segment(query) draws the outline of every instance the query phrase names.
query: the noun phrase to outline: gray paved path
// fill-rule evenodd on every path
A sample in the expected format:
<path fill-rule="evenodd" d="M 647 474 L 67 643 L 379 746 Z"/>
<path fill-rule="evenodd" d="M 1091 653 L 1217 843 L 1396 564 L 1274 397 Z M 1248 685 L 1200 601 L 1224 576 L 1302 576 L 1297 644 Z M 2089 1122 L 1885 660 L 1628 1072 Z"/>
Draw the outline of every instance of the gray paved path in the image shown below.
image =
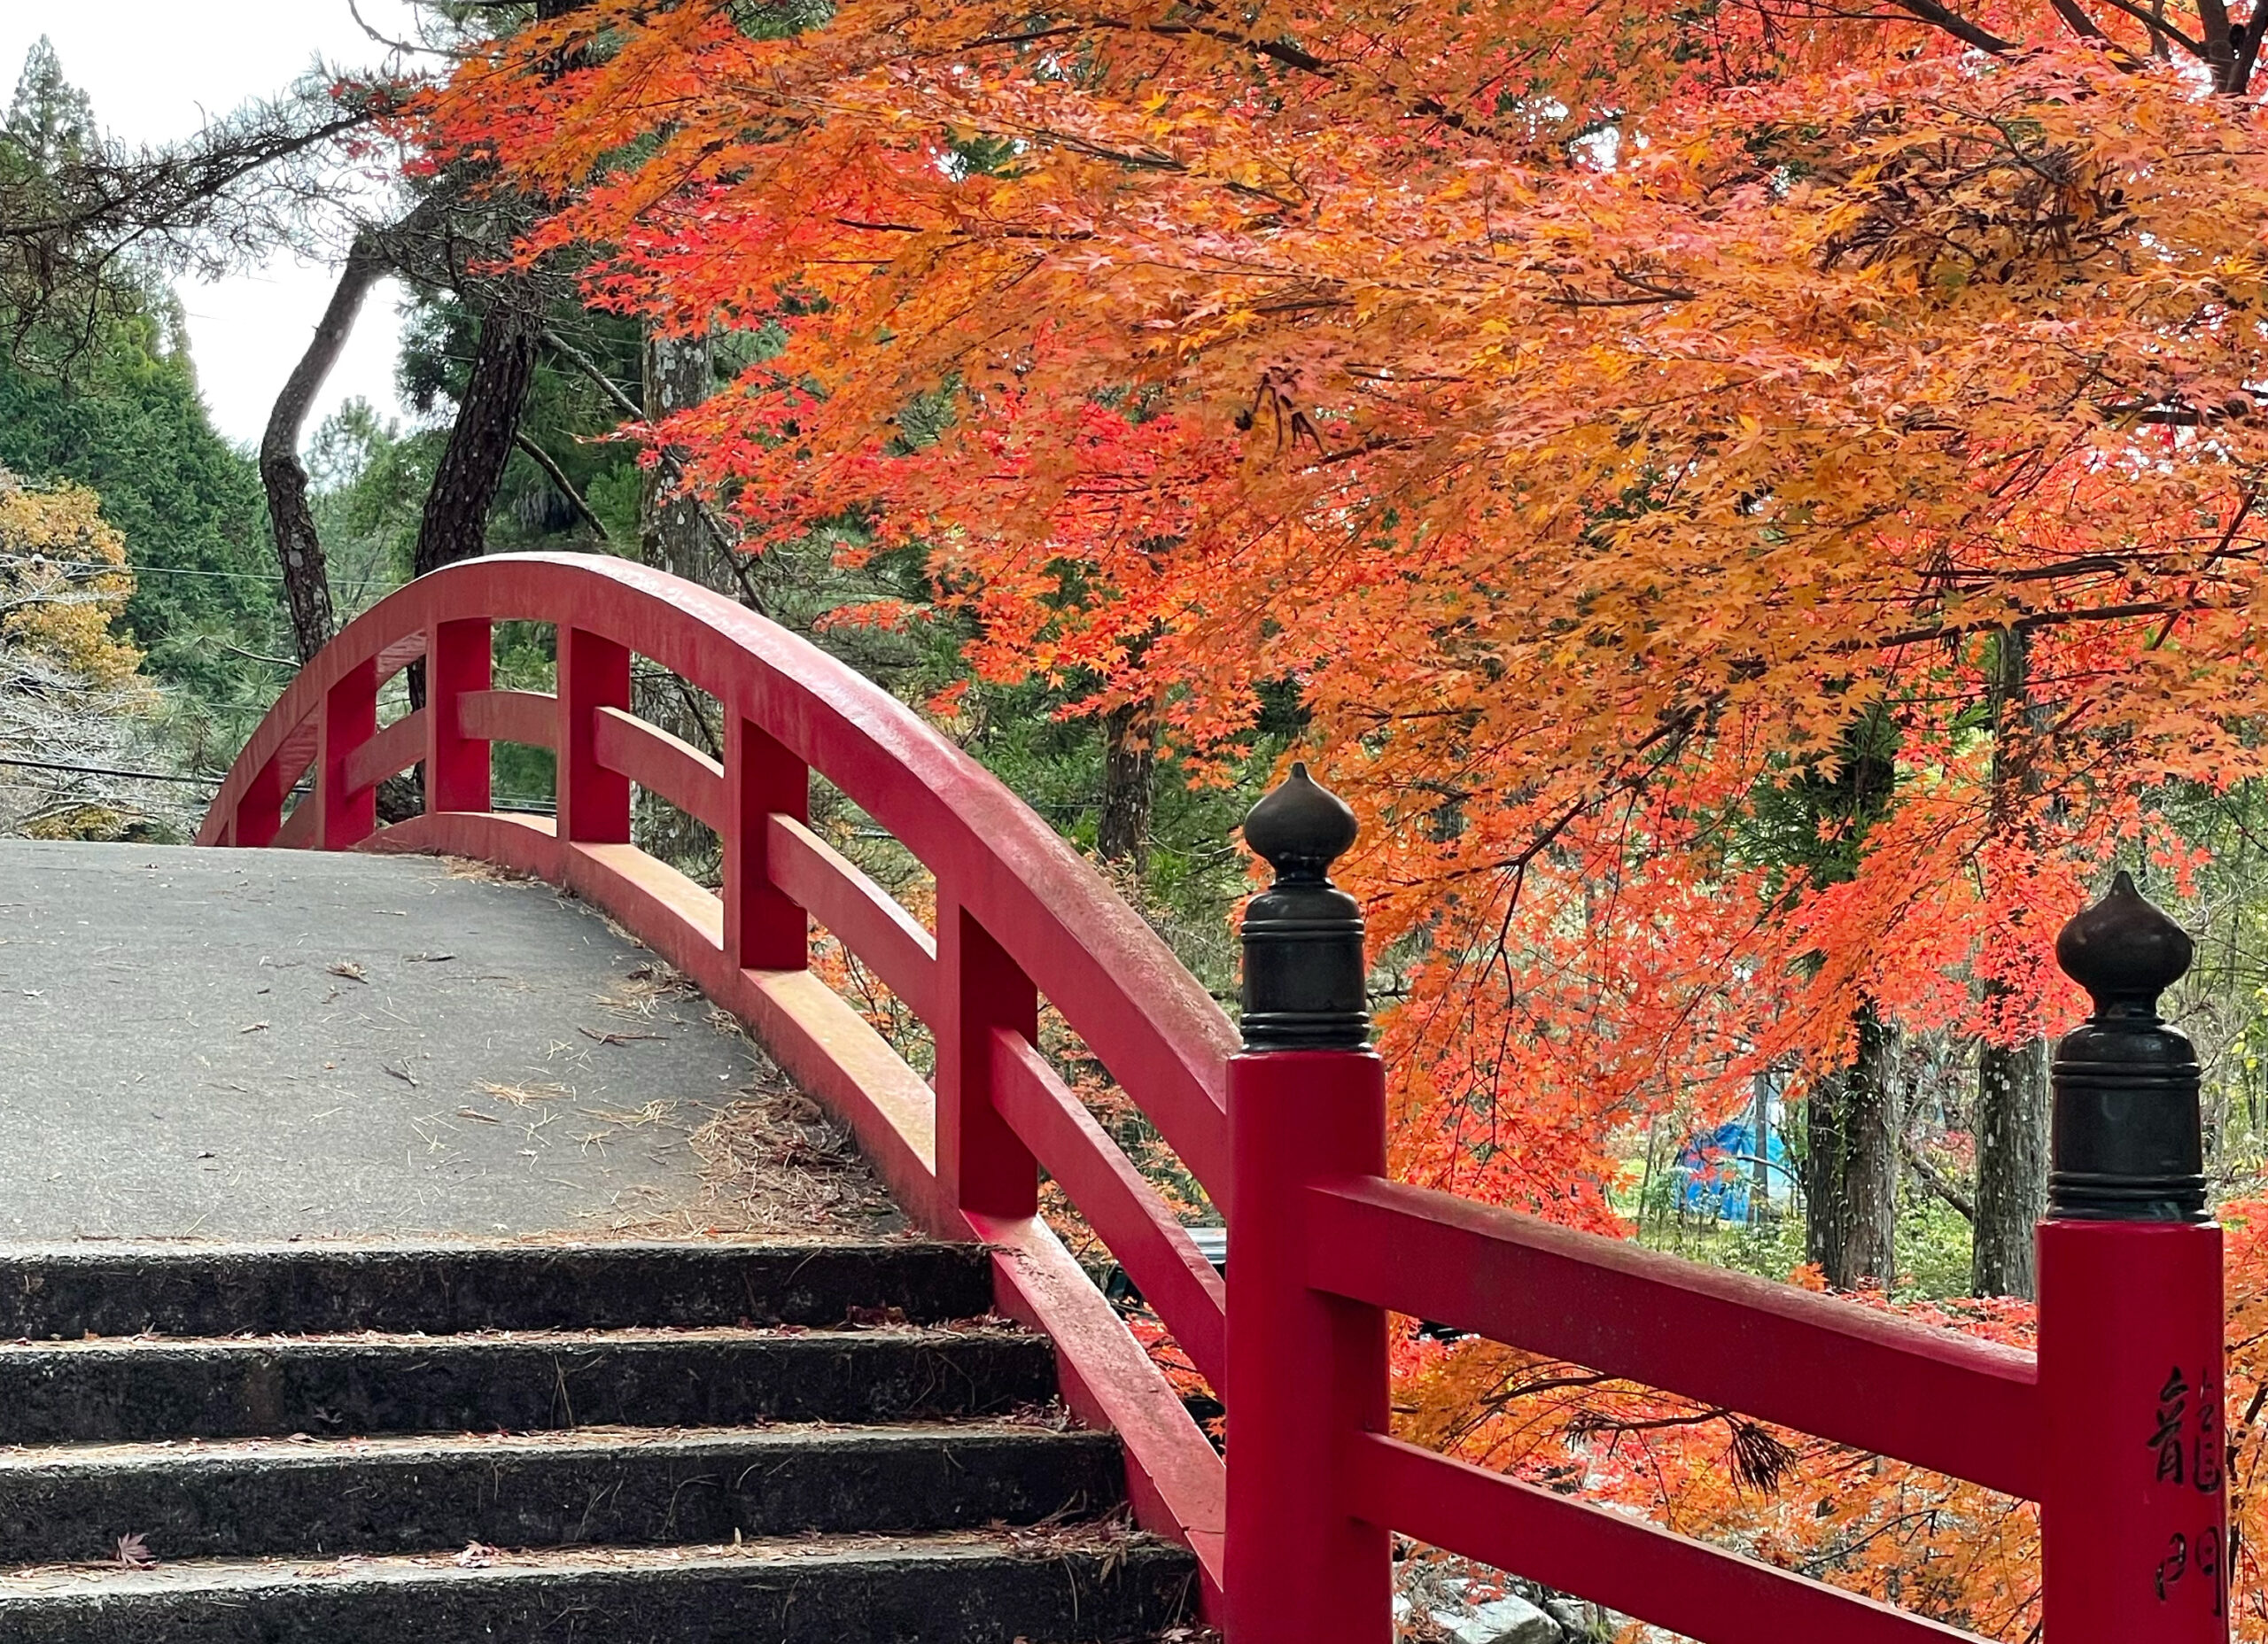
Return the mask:
<path fill-rule="evenodd" d="M 495 881 L 425 859 L 0 841 L 0 1239 L 483 1237 L 623 1229 L 695 1200 L 700 1171 L 690 1139 L 716 1107 L 766 1074 L 745 1041 L 712 1027 L 705 1000 L 672 989 L 651 955 L 544 886 Z"/>

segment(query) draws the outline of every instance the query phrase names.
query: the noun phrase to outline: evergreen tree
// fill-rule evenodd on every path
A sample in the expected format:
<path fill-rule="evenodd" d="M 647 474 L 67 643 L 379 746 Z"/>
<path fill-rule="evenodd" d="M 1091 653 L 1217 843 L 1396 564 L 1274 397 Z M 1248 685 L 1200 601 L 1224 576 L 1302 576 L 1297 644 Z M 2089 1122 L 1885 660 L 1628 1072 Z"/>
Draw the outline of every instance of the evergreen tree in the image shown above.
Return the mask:
<path fill-rule="evenodd" d="M 4 136 L 28 164 L 45 173 L 84 159 L 97 144 L 98 132 L 89 95 L 65 79 L 60 59 L 48 37 L 43 35 L 27 52 L 4 123 Z"/>

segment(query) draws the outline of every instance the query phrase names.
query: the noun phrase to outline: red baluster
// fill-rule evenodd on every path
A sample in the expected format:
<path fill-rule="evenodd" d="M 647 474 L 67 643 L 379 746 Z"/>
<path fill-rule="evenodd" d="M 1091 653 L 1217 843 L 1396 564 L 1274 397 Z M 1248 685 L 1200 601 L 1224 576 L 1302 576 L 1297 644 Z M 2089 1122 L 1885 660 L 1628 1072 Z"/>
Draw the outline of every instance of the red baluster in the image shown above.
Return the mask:
<path fill-rule="evenodd" d="M 1389 1419 L 1386 1322 L 1379 1310 L 1309 1289 L 1305 1199 L 1311 1183 L 1385 1172 L 1384 1067 L 1369 1048 L 1362 918 L 1354 900 L 1330 885 L 1327 869 L 1356 836 L 1353 814 L 1296 766 L 1292 779 L 1257 806 L 1245 826 L 1247 843 L 1277 868 L 1277 885 L 1248 904 L 1244 929 L 1244 1052 L 1229 1063 L 1233 1194 L 1228 1271 L 1226 1632 L 1230 1644 L 1386 1644 L 1393 1633 L 1389 1532 L 1351 1516 L 1343 1445 L 1358 1431 L 1386 1431 Z"/>
<path fill-rule="evenodd" d="M 992 1097 L 992 1034 L 997 1028 L 1037 1041 L 1037 994 L 1034 984 L 975 919 L 941 892 L 937 919 L 938 961 L 945 1000 L 936 1028 L 936 1162 L 940 1190 L 948 1207 L 1002 1219 L 1022 1219 L 1037 1214 L 1037 1167 L 1036 1159 L 994 1106 Z"/>
<path fill-rule="evenodd" d="M 271 759 L 249 783 L 233 819 L 228 843 L 237 847 L 256 849 L 272 847 L 283 826 L 284 791 L 277 760 Z"/>
<path fill-rule="evenodd" d="M 627 711 L 631 704 L 631 655 L 626 648 L 593 632 L 562 624 L 558 629 L 557 690 L 560 710 L 557 778 L 558 837 L 585 843 L 627 843 L 631 838 L 631 782 L 627 777 L 601 765 L 595 753 L 595 713 L 602 706 Z"/>
<path fill-rule="evenodd" d="M 2066 926 L 2056 946 L 2059 961 L 2094 997 L 2095 1015 L 2059 1045 L 2054 1072 L 2054 1158 L 2048 1218 L 2039 1229 L 2039 1373 L 2048 1460 L 2043 1510 L 2046 1644 L 2226 1644 L 2233 1548 L 2227 1523 L 2222 1239 L 2206 1208 L 2197 1066 L 2188 1041 L 2157 1017 L 2157 996 L 2188 968 L 2191 940 L 2120 875 L 2110 896 Z"/>
<path fill-rule="evenodd" d="M 804 910 L 773 884 L 769 862 L 769 818 L 776 813 L 803 823 L 809 815 L 809 769 L 773 738 L 736 712 L 728 717 L 725 764 L 728 811 L 723 841 L 726 950 L 740 967 L 783 971 L 805 968 L 809 952 L 809 919 Z"/>
<path fill-rule="evenodd" d="M 486 617 L 437 623 L 430 632 L 427 663 L 425 800 L 427 811 L 486 811 L 492 807 L 491 744 L 464 735 L 462 702 L 463 694 L 489 690 L 493 682 L 493 627 Z"/>
<path fill-rule="evenodd" d="M 377 727 L 377 667 L 374 658 L 352 666 L 326 693 L 319 717 L 315 792 L 311 801 L 318 805 L 316 848 L 334 851 L 350 849 L 369 838 L 377 827 L 376 791 L 373 787 L 353 787 L 346 766 L 353 755 L 376 737 Z"/>

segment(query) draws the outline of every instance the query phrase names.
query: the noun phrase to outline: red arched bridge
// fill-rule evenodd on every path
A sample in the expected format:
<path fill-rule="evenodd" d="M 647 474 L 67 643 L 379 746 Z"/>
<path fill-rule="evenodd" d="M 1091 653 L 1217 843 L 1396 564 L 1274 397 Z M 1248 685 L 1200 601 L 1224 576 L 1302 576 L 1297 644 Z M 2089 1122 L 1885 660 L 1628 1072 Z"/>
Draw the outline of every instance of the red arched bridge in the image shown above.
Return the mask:
<path fill-rule="evenodd" d="M 2061 956 L 2099 1006 L 2058 1057 L 2054 1208 L 2041 1229 L 2039 1356 L 1915 1327 L 1869 1308 L 1688 1264 L 1387 1178 L 1382 1066 L 1366 1046 L 1359 916 L 1325 874 L 1353 838 L 1351 816 L 1301 774 L 1255 811 L 1247 839 L 1279 873 L 1248 914 L 1244 1037 L 1144 923 L 1038 818 L 897 701 L 814 648 L 713 593 L 604 557 L 504 556 L 461 564 L 408 585 L 352 624 L 291 685 L 236 762 L 200 843 L 469 856 L 542 878 L 599 905 L 749 1026 L 800 1084 L 841 1116 L 920 1229 L 989 1250 L 998 1308 L 1051 1338 L 1076 1413 L 1118 1437 L 1138 1522 L 1195 1555 L 1205 1615 L 1236 1644 L 1378 1644 L 1391 1635 L 1391 1534 L 1400 1532 L 1709 1644 L 1914 1644 L 1968 1635 L 1627 1516 L 1417 1448 L 1393 1436 L 1387 1397 L 1388 1313 L 1434 1321 L 2042 1503 L 2047 1644 L 2201 1644 L 2225 1639 L 2231 1557 L 2222 1487 L 2220 1237 L 2203 1211 L 2194 1063 L 2154 1013 L 2157 994 L 2187 963 L 2187 940 L 2125 886 L 2067 930 Z M 1236 1260 L 1226 1280 L 1037 1048 L 1042 998 L 1060 1012 L 1226 1214 Z M 1043 1170 L 1069 1197 L 1227 1407 L 1225 1463 L 1109 1304 L 1037 1214 Z M 936 919 L 926 928 L 806 825 L 812 776 L 834 784 L 935 875 Z M 927 1025 L 936 1047 L 934 1082 L 919 1075 L 806 965 L 814 925 L 831 934 Z M 633 786 L 713 827 L 724 848 L 721 895 L 693 883 L 631 843 Z M 721 706 L 725 757 L 716 761 L 633 714 L 633 657 L 679 675 Z M 491 801 L 491 748 L 502 741 L 555 751 L 556 818 L 499 810 Z M 556 695 L 495 688 L 491 632 L 501 621 L 556 626 Z M 378 784 L 422 765 L 425 812 L 381 827 Z M 413 662 L 424 664 L 424 705 L 382 725 L 380 689 Z"/>

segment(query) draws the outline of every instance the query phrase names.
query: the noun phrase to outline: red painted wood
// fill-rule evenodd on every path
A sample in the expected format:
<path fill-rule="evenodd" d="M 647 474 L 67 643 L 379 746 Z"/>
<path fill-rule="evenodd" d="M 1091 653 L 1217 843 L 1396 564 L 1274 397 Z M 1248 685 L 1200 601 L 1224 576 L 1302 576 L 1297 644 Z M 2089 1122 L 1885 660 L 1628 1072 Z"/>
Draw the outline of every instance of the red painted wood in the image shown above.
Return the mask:
<path fill-rule="evenodd" d="M 1293 1051 L 1236 1057 L 1229 1067 L 1237 1204 L 1231 1216 L 1227 1404 L 1231 1415 L 1225 1591 L 1227 1632 L 1235 1644 L 1390 1644 L 1391 1551 L 1387 1524 L 1360 1519 L 1343 1440 L 1360 1431 L 1386 1430 L 1389 1420 L 1386 1324 L 1380 1307 L 1310 1286 L 1309 1250 L 1329 1234 L 1317 1225 L 1321 1200 L 1312 1183 L 1383 1175 L 1386 1157 L 1384 1065 L 1369 1053 Z"/>
<path fill-rule="evenodd" d="M 900 904 L 800 822 L 775 813 L 765 819 L 770 878 L 776 888 L 829 931 L 925 1023 L 933 1022 L 940 1007 L 936 942 L 931 934 Z"/>
<path fill-rule="evenodd" d="M 247 778 L 240 802 L 228 816 L 229 844 L 242 848 L 267 848 L 277 845 L 284 824 L 284 802 L 288 787 L 282 775 L 280 759 L 272 760 Z"/>
<path fill-rule="evenodd" d="M 275 849 L 321 849 L 321 841 L 319 824 L 322 808 L 311 792 L 302 797 L 272 837 L 271 843 Z"/>
<path fill-rule="evenodd" d="M 2039 1229 L 2040 1381 L 2047 1423 L 2047 1488 L 2043 1508 L 2046 1636 L 2056 1644 L 2226 1644 L 2233 1555 L 2227 1511 L 2222 1230 L 2212 1225 L 2049 1221 Z"/>
<path fill-rule="evenodd" d="M 823 774 L 936 872 L 969 933 L 939 945 L 972 961 L 929 1007 L 963 1025 L 1036 1027 L 1029 976 L 1045 975 L 1069 1023 L 1131 1091 L 1219 1201 L 1229 1198 L 1223 1068 L 1235 1035 L 1218 1009 L 1146 926 L 1046 825 L 885 691 L 726 600 L 628 562 L 593 556 L 496 556 L 454 566 L 400 590 L 353 624 L 294 681 L 237 759 L 199 838 L 248 840 L 277 773 L 291 777 L 292 726 L 308 727 L 329 686 L 359 663 L 412 656 L 434 635 L 432 744 L 450 748 L 462 783 L 435 787 L 436 810 L 376 834 L 370 848 L 467 853 L 543 876 L 604 907 L 757 1029 L 793 1076 L 845 1116 L 909 1213 L 934 1231 L 967 1238 L 975 1229 L 947 1183 L 998 1208 L 1030 1205 L 1037 1166 L 984 1098 L 962 1110 L 963 1160 L 941 1180 L 936 1098 L 848 1005 L 804 970 L 809 920 L 771 875 L 776 817 L 804 820 L 812 771 Z M 1223 1477 L 1218 1456 L 1078 1266 L 1029 1215 L 988 1218 L 986 1237 L 998 1237 L 1002 1307 L 1043 1322 L 1062 1349 L 1064 1385 L 1075 1407 L 1118 1428 L 1128 1448 L 1130 1493 L 1145 1525 L 1191 1541 L 1217 1595 Z M 624 710 L 627 655 L 644 655 L 716 696 L 726 711 L 726 886 L 722 902 L 622 842 L 579 838 L 573 785 L 579 722 L 586 768 L 623 782 L 595 758 L 601 709 Z M 487 744 L 495 740 L 563 748 L 563 824 L 485 811 Z M 556 624 L 566 706 L 546 695 L 488 689 L 485 625 L 502 619 Z M 602 792 L 602 817 L 622 814 Z"/>
<path fill-rule="evenodd" d="M 252 772 L 281 746 L 284 721 L 312 713 L 319 689 L 344 666 L 436 621 L 472 618 L 556 623 L 604 634 L 685 678 L 766 730 L 787 752 L 827 778 L 933 869 L 959 871 L 958 896 L 1028 975 L 1046 977 L 1052 1001 L 1149 1116 L 1224 1211 L 1228 1206 L 1225 1067 L 1236 1035 L 1219 1008 L 1141 919 L 1048 826 L 905 705 L 842 663 L 724 597 L 627 562 L 595 555 L 493 555 L 453 566 L 398 591 L 356 621 L 299 676 L 248 744 L 213 809 L 210 843 L 248 792 Z M 517 725 L 478 726 L 495 739 L 551 745 L 555 732 L 529 735 Z"/>
<path fill-rule="evenodd" d="M 677 737 L 618 708 L 601 707 L 594 728 L 594 753 L 597 763 L 607 770 L 620 774 L 720 833 L 729 825 L 724 765 Z"/>
<path fill-rule="evenodd" d="M 936 1050 L 937 1169 L 945 1200 L 966 1213 L 1011 1221 L 1031 1218 L 1037 1211 L 1037 1162 L 994 1105 L 992 1035 L 997 1028 L 1032 1042 L 1038 1037 L 1037 991 L 1032 981 L 967 909 L 954 905 L 941 891 L 939 902 L 938 1011 L 932 1027 Z"/>
<path fill-rule="evenodd" d="M 427 636 L 423 632 L 414 632 L 404 636 L 383 647 L 376 655 L 377 684 L 382 687 L 396 675 L 414 663 L 424 658 L 428 653 Z"/>
<path fill-rule="evenodd" d="M 377 827 L 376 794 L 370 785 L 356 786 L 349 775 L 353 762 L 377 733 L 377 682 L 376 661 L 366 661 L 346 671 L 325 694 L 318 724 L 317 787 L 312 801 L 318 811 L 317 829 L 320 848 L 331 850 L 349 849 L 367 840 Z"/>
<path fill-rule="evenodd" d="M 1200 1560 L 1203 1614 L 1216 1625 L 1222 1612 L 1225 1534 L 1224 1468 L 1221 1458 L 1082 1268 L 1039 1219 L 999 1220 L 975 1214 L 967 1219 L 975 1236 L 992 1248 L 1003 1313 L 1049 1336 L 1058 1346 L 1064 1400 L 1080 1420 L 1118 1434 L 1127 1454 L 1129 1496 L 1142 1526 L 1184 1542 Z"/>
<path fill-rule="evenodd" d="M 632 652 L 605 633 L 562 622 L 557 629 L 558 733 L 557 801 L 560 837 L 578 842 L 626 843 L 631 838 L 631 781 L 627 776 L 606 767 L 597 756 L 597 714 L 608 707 L 627 712 L 631 703 Z"/>
<path fill-rule="evenodd" d="M 292 791 L 315 763 L 320 738 L 315 710 L 319 698 L 312 691 L 304 717 L 284 721 L 275 708 L 261 726 L 264 733 L 272 724 L 276 728 L 268 739 L 272 749 L 266 763 L 245 772 L 242 787 L 245 798 L 237 822 L 237 844 L 243 847 L 305 848 L 315 844 L 316 809 L 308 806 L 297 831 L 289 830 L 284 811 Z M 240 755 L 239 768 L 246 763 Z M 216 799 L 214 814 L 221 809 Z"/>
<path fill-rule="evenodd" d="M 392 722 L 349 756 L 345 764 L 345 780 L 354 790 L 374 789 L 378 783 L 415 767 L 428 756 L 426 710 L 418 709 Z"/>
<path fill-rule="evenodd" d="M 1386 1431 L 1384 1310 L 1427 1315 L 2021 1494 L 2047 1493 L 2054 1644 L 2160 1637 L 2157 1614 L 2091 1631 L 2073 1569 L 2123 1581 L 2160 1504 L 2123 1495 L 2116 1427 L 2149 1352 L 2174 1342 L 2207 1362 L 2218 1247 L 2140 1245 L 2107 1257 L 2043 1235 L 2044 1339 L 2062 1367 L 1904 1325 L 1872 1311 L 1702 1269 L 1383 1180 L 1380 1070 L 1367 1055 L 1295 1053 L 1238 1059 L 1235 1149 L 1227 1125 L 1233 1031 L 1153 934 L 1045 824 L 889 694 L 728 601 L 610 558 L 498 556 L 421 578 L 356 621 L 293 682 L 238 758 L 199 837 L 250 844 L 343 840 L 361 824 L 352 803 L 416 738 L 363 715 L 375 682 L 434 637 L 427 755 L 436 810 L 371 838 L 374 849 L 462 851 L 540 874 L 603 906 L 757 1030 L 795 1076 L 844 1115 L 912 1214 L 933 1231 L 994 1244 L 1001 1305 L 1054 1337 L 1073 1407 L 1121 1432 L 1141 1521 L 1195 1546 L 1236 1644 L 1369 1644 L 1386 1624 L 1386 1520 L 1617 1603 L 1705 1639 L 1725 1636 L 1713 1615 L 1737 1603 L 1744 1638 L 1945 1636 L 1783 1576 L 1441 1461 L 1402 1455 Z M 1118 1153 L 1037 1057 L 1036 979 L 1231 1217 L 1238 1261 L 1219 1345 L 1202 1346 L 1220 1289 Z M 1239 1466 L 1229 1473 L 1084 1274 L 1035 1216 L 1036 1145 L 1199 1354 L 1223 1356 Z M 830 779 L 937 874 L 942 923 L 933 941 L 802 827 L 812 772 Z M 808 903 L 927 1015 L 940 1044 L 938 1096 L 807 970 Z M 713 810 L 726 850 L 726 894 L 714 896 L 627 843 L 631 776 Z M 627 716 L 632 653 L 685 676 L 725 707 L 728 745 L 722 772 Z M 561 824 L 487 811 L 486 744 L 502 739 L 561 750 Z M 561 637 L 561 699 L 488 689 L 487 625 L 497 619 L 554 623 Z M 2087 1318 L 2117 1280 L 2155 1299 L 2117 1331 Z M 317 753 L 322 789 L 280 826 L 284 796 Z M 1689 1609 L 1664 1586 L 1720 1595 Z M 2210 1588 L 2173 1583 L 2172 1606 Z"/>
<path fill-rule="evenodd" d="M 556 748 L 558 744 L 560 708 L 557 698 L 552 694 L 513 690 L 478 689 L 468 691 L 458 699 L 462 735 L 485 744 L 500 741 L 528 746 Z"/>
<path fill-rule="evenodd" d="M 809 964 L 811 917 L 784 880 L 774 821 L 798 827 L 809 817 L 810 768 L 773 737 L 738 711 L 729 715 L 726 734 L 731 810 L 724 834 L 724 882 L 728 946 L 742 966 L 775 971 L 802 970 Z"/>
<path fill-rule="evenodd" d="M 1459 1328 L 2035 1500 L 2044 1481 L 2042 1411 L 2031 1355 L 1907 1322 L 1876 1311 L 1740 1274 L 1710 1268 L 1439 1193 L 1377 1180 L 1318 1189 L 1309 1206 L 1305 1280 L 1322 1289 Z"/>
<path fill-rule="evenodd" d="M 1172 1211 L 1029 1041 L 1003 1029 L 992 1034 L 992 1092 L 1000 1113 L 1086 1218 L 1202 1375 L 1216 1392 L 1226 1385 L 1226 1288 L 1220 1275 L 1199 1250 Z"/>
<path fill-rule="evenodd" d="M 1371 1433 L 1350 1435 L 1344 1440 L 1355 1509 L 1426 1542 L 1584 1597 L 1704 1644 L 1965 1644 L 1975 1636 L 1595 1507 Z M 2128 1634 L 2129 1643 L 2155 1634 Z"/>
<path fill-rule="evenodd" d="M 493 627 L 485 617 L 435 622 L 428 663 L 426 721 L 429 737 L 425 769 L 430 810 L 485 811 L 492 804 L 492 751 L 490 742 L 472 733 L 466 724 L 465 703 L 469 694 L 488 692 L 493 679 Z"/>

